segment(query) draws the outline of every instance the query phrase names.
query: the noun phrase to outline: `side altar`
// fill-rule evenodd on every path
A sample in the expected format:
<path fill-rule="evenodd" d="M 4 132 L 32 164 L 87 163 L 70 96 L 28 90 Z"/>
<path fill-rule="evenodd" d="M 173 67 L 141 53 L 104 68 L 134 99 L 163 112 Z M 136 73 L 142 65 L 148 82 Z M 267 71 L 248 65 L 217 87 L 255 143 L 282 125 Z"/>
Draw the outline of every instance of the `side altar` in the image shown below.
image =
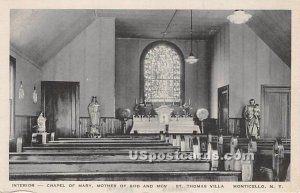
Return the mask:
<path fill-rule="evenodd" d="M 158 133 L 161 131 L 168 131 L 174 133 L 179 133 L 192 132 L 196 131 L 197 133 L 201 133 L 199 127 L 196 123 L 194 118 L 191 113 L 191 106 L 186 104 L 181 106 L 166 105 L 162 105 L 154 109 L 153 106 L 139 105 L 135 107 L 133 119 L 133 127 L 131 133 L 137 132 L 140 133 Z"/>

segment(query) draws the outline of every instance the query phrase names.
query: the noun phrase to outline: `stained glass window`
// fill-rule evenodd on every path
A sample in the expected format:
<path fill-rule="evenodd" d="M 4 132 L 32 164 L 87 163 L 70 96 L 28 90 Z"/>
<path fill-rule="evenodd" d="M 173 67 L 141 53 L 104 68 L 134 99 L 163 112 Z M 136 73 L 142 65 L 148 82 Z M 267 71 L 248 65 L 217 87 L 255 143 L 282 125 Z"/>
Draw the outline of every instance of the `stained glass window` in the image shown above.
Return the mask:
<path fill-rule="evenodd" d="M 181 98 L 181 75 L 182 61 L 181 57 L 176 50 L 172 47 L 166 44 L 157 44 L 150 49 L 149 49 L 145 55 L 143 63 L 144 67 L 144 96 L 145 102 L 180 102 Z"/>

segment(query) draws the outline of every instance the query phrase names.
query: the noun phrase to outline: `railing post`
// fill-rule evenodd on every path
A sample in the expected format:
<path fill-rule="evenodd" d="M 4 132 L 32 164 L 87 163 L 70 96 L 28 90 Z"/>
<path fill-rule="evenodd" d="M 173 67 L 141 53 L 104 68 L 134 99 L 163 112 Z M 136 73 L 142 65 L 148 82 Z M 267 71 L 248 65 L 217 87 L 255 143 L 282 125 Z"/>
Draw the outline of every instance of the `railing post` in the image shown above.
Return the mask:
<path fill-rule="evenodd" d="M 237 147 L 238 145 L 238 141 L 237 137 L 233 136 L 231 139 L 230 144 L 230 154 L 233 156 L 236 152 Z M 234 168 L 234 161 L 232 158 L 229 162 L 230 169 L 233 170 Z"/>
<path fill-rule="evenodd" d="M 194 156 L 196 156 L 200 155 L 200 145 L 198 140 L 197 137 L 194 137 L 192 141 L 193 145 L 192 146 Z"/>
<path fill-rule="evenodd" d="M 55 141 L 55 132 L 51 132 L 50 140 L 53 141 Z"/>
<path fill-rule="evenodd" d="M 217 147 L 218 155 L 223 157 L 224 155 L 224 147 L 223 143 L 224 145 L 223 135 L 221 134 L 218 138 Z M 218 160 L 219 164 L 219 168 L 220 170 L 224 170 L 224 166 L 225 162 L 224 159 L 220 159 Z"/>
<path fill-rule="evenodd" d="M 221 134 L 218 139 L 218 154 L 221 156 L 223 156 L 224 151 L 223 153 L 224 150 L 222 149 L 224 149 L 223 144 L 223 137 Z"/>
<path fill-rule="evenodd" d="M 22 137 L 18 137 L 17 140 L 17 142 L 16 147 L 17 145 L 16 150 L 17 153 L 21 153 L 22 151 L 22 145 L 23 141 L 22 143 Z"/>
<path fill-rule="evenodd" d="M 218 150 L 213 150 L 212 148 L 211 153 L 211 169 L 212 171 L 216 170 L 214 171 L 218 170 L 219 164 L 219 159 L 215 159 L 219 157 L 218 152 Z"/>
<path fill-rule="evenodd" d="M 207 153 L 210 159 L 211 159 L 212 148 L 212 144 L 209 142 L 207 146 Z"/>
<path fill-rule="evenodd" d="M 161 141 L 165 141 L 165 136 L 163 132 L 164 131 L 160 131 L 160 139 Z"/>
<path fill-rule="evenodd" d="M 181 136 L 180 135 L 176 135 L 176 146 L 179 147 L 181 146 Z"/>
<path fill-rule="evenodd" d="M 180 138 L 180 151 L 186 151 L 186 146 L 185 139 L 184 135 L 181 135 Z"/>
<path fill-rule="evenodd" d="M 233 170 L 237 171 L 241 171 L 242 170 L 241 161 L 242 157 L 241 157 L 242 155 L 239 148 L 238 150 L 237 148 L 237 150 L 234 156 L 233 157 Z"/>
<path fill-rule="evenodd" d="M 242 179 L 242 181 L 247 181 L 245 182 L 252 181 L 253 177 L 253 161 L 251 159 L 247 160 L 246 159 L 242 159 L 241 162 Z M 246 157 L 244 152 L 242 155 L 242 156 Z"/>
<path fill-rule="evenodd" d="M 274 181 L 283 181 L 284 179 L 283 172 L 284 154 L 284 147 L 282 143 L 281 139 L 276 139 L 273 148 L 273 161 L 272 159 L 273 165 L 273 175 Z"/>
<path fill-rule="evenodd" d="M 257 141 L 253 138 L 252 137 L 249 141 L 248 146 L 248 152 L 251 153 L 256 153 L 257 151 Z"/>
<path fill-rule="evenodd" d="M 174 133 L 172 136 L 172 144 L 173 146 L 177 146 L 177 142 L 176 135 Z"/>
<path fill-rule="evenodd" d="M 166 133 L 165 136 L 165 142 L 168 143 L 169 143 L 169 133 Z"/>

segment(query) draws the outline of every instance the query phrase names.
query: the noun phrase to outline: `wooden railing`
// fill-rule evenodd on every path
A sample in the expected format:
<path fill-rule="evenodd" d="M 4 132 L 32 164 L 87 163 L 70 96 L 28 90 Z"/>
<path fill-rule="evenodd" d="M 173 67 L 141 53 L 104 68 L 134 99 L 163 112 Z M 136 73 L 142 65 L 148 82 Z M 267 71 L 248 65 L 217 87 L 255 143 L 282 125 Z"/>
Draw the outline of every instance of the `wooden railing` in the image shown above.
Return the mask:
<path fill-rule="evenodd" d="M 23 139 L 23 143 L 26 145 L 30 144 L 32 129 L 33 126 L 37 124 L 37 116 L 25 115 L 15 115 L 15 126 L 13 139 L 14 137 L 15 141 L 18 137 L 22 137 Z"/>
<path fill-rule="evenodd" d="M 112 117 L 101 117 L 100 120 L 100 132 L 101 136 L 104 136 L 108 134 L 124 134 L 124 128 L 122 128 L 122 124 L 121 121 Z M 80 131 L 81 137 L 83 137 L 85 133 L 90 131 L 91 122 L 89 117 L 80 117 Z M 132 119 L 128 119 L 130 120 L 127 120 L 126 125 L 127 129 L 131 127 L 132 127 Z"/>

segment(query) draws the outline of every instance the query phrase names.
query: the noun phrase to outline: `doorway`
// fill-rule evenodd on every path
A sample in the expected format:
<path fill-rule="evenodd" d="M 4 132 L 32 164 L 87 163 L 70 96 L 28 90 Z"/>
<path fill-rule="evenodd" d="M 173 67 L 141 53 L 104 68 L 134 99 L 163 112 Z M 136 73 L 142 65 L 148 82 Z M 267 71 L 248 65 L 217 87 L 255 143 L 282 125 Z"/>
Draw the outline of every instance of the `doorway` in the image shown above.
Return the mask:
<path fill-rule="evenodd" d="M 218 88 L 218 125 L 219 133 L 225 135 L 227 135 L 229 130 L 229 85 L 228 85 Z"/>
<path fill-rule="evenodd" d="M 261 89 L 262 97 L 261 102 L 262 100 L 262 119 L 261 136 L 264 138 L 278 138 L 276 137 L 285 138 L 291 138 L 290 123 L 290 117 L 291 97 L 290 99 L 291 92 L 290 87 L 284 87 L 270 86 L 262 85 Z"/>
<path fill-rule="evenodd" d="M 41 81 L 42 97 L 42 104 L 43 110 L 47 119 L 47 132 L 55 132 L 55 137 L 66 137 L 64 138 L 73 137 L 80 137 L 79 124 L 79 82 L 74 82 L 52 81 Z"/>

